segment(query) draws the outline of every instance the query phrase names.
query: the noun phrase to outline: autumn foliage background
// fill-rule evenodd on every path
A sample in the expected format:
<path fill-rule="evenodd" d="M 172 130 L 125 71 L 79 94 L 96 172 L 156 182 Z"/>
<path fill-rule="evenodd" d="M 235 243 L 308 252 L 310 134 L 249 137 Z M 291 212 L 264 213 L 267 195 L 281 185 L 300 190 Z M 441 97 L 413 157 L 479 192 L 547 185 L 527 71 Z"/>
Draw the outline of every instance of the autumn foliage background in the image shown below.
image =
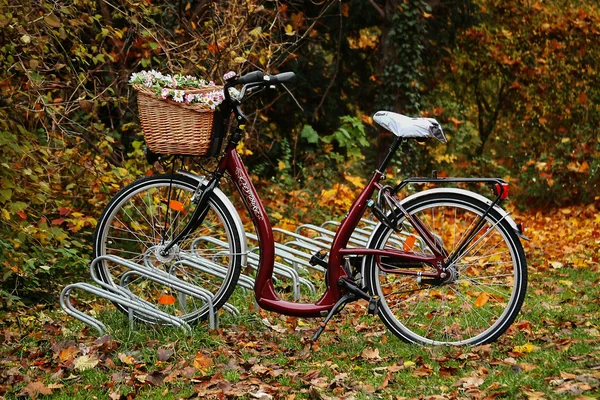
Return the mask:
<path fill-rule="evenodd" d="M 76 2 L 0 0 L 0 220 L 0 265 L 2 305 L 8 307 L 48 294 L 54 299 L 59 286 L 84 276 L 88 264 L 90 236 L 102 208 L 118 188 L 151 170 L 143 158 L 143 141 L 137 117 L 135 94 L 127 84 L 130 73 L 144 69 L 199 75 L 220 82 L 223 73 L 232 70 L 242 73 L 257 69 L 273 73 L 292 70 L 299 76 L 297 82 L 286 91 L 269 93 L 246 107 L 253 122 L 242 151 L 276 223 L 343 215 L 364 171 L 375 166 L 389 138 L 373 126 L 370 115 L 380 109 L 438 118 L 449 136 L 448 145 L 413 146 L 412 151 L 398 156 L 389 175 L 429 174 L 433 168 L 441 175 L 499 176 L 511 182 L 511 204 L 527 216 L 541 209 L 573 206 L 585 216 L 594 214 L 599 201 L 600 161 L 600 81 L 597 66 L 600 61 L 600 13 L 594 1 L 462 0 L 452 2 L 419 0 L 292 2 L 262 1 L 135 1 L 80 0 Z"/>

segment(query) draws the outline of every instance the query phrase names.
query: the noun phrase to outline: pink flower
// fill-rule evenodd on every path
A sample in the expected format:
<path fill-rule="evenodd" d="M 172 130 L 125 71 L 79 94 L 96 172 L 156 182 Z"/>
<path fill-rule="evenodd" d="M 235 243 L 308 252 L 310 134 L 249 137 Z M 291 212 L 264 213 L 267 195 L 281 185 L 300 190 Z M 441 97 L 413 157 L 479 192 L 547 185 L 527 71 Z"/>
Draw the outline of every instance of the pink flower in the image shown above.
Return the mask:
<path fill-rule="evenodd" d="M 169 93 L 169 89 L 165 88 L 163 88 L 161 92 L 161 96 L 164 100 L 165 99 L 168 97 Z"/>
<path fill-rule="evenodd" d="M 236 73 L 234 71 L 230 71 L 226 73 L 223 77 L 223 79 L 227 81 L 228 80 L 236 76 Z"/>
<path fill-rule="evenodd" d="M 186 95 L 185 96 L 185 100 L 187 104 L 188 104 L 194 101 L 195 97 L 195 95 L 193 94 L 188 94 Z"/>

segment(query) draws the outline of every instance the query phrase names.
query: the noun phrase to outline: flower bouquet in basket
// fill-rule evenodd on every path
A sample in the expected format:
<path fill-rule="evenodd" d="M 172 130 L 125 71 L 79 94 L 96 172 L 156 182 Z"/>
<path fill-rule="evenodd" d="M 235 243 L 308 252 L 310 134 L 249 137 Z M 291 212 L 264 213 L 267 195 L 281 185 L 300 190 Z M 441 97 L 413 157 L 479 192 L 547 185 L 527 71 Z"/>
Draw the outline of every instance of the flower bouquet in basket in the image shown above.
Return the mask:
<path fill-rule="evenodd" d="M 147 146 L 154 153 L 165 155 L 191 155 L 195 156 L 214 155 L 215 147 L 213 142 L 217 139 L 222 139 L 216 130 L 222 130 L 221 121 L 215 121 L 215 112 L 224 99 L 223 87 L 196 77 L 179 75 L 165 75 L 153 70 L 133 73 L 129 82 L 138 92 L 138 108 L 143 131 Z"/>

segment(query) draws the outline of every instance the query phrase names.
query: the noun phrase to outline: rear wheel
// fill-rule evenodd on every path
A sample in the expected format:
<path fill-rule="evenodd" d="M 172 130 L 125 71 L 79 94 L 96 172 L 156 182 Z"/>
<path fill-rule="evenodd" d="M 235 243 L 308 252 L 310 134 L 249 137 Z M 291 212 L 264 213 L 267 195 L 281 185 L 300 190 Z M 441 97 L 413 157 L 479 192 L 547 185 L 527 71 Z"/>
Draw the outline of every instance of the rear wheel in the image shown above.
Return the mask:
<path fill-rule="evenodd" d="M 213 194 L 209 201 L 209 210 L 202 224 L 180 243 L 172 247 L 167 254 L 160 253 L 164 246 L 176 237 L 193 213 L 195 204 L 191 201 L 199 182 L 184 175 L 161 175 L 147 177 L 136 181 L 120 190 L 110 202 L 100 218 L 94 236 L 94 256 L 115 255 L 145 266 L 163 271 L 203 289 L 212 300 L 213 306 L 217 309 L 225 303 L 235 288 L 239 276 L 244 255 L 243 238 L 236 226 L 236 221 L 231 210 L 219 196 Z M 134 294 L 164 311 L 177 316 L 191 324 L 208 317 L 209 311 L 205 300 L 175 291 L 167 285 L 157 283 L 143 276 L 133 274 L 121 265 L 105 260 L 98 264 L 98 271 L 102 280 L 109 284 L 125 286 Z M 134 315 L 138 319 L 152 324 L 157 321 L 145 315 Z M 126 311 L 123 307 L 116 304 L 121 311 Z"/>
<path fill-rule="evenodd" d="M 379 268 L 375 257 L 369 257 L 366 261 L 365 277 L 367 286 L 373 295 L 379 295 L 381 299 L 379 314 L 384 323 L 393 333 L 404 341 L 430 345 L 448 344 L 453 345 L 488 343 L 497 339 L 512 324 L 520 309 L 526 293 L 527 281 L 526 259 L 519 238 L 507 220 L 496 210 L 492 210 L 485 218 L 485 222 L 466 249 L 449 268 L 449 276 L 443 282 L 430 280 L 414 275 L 398 273 L 386 273 Z M 486 203 L 465 193 L 440 191 L 420 196 L 406 202 L 404 206 L 408 213 L 417 218 L 440 240 L 448 254 L 452 254 L 461 240 L 466 235 L 488 208 Z M 393 249 L 434 254 L 404 217 L 398 224 L 400 233 L 380 224 L 371 237 L 368 247 L 380 249 Z M 404 265 L 396 266 L 399 270 L 417 272 L 432 272 L 435 268 L 422 264 Z"/>

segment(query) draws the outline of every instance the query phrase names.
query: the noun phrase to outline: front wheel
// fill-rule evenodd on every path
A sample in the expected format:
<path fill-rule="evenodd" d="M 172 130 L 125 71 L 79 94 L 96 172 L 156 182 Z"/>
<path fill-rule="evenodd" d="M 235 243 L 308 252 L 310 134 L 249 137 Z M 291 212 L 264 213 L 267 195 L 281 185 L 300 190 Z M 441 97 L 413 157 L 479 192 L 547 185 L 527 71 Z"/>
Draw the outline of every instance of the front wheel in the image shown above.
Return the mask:
<path fill-rule="evenodd" d="M 397 268 L 397 273 L 383 272 L 374 256 L 365 259 L 365 274 L 366 284 L 372 295 L 379 295 L 381 299 L 379 310 L 380 317 L 393 334 L 407 342 L 430 345 L 474 345 L 492 342 L 508 329 L 519 312 L 525 296 L 527 284 L 527 271 L 525 255 L 519 238 L 507 219 L 507 215 L 495 208 L 484 219 L 484 223 L 466 248 L 449 268 L 449 277 L 442 282 L 419 277 L 417 272 L 434 271 L 433 267 L 423 264 L 407 264 L 397 260 L 381 260 L 385 269 Z M 438 240 L 449 254 L 453 253 L 462 239 L 475 225 L 488 208 L 487 203 L 466 191 L 458 190 L 449 191 L 433 190 L 421 195 L 406 199 L 403 206 L 411 215 L 419 219 Z M 367 247 L 381 249 L 392 249 L 433 254 L 429 248 L 412 226 L 403 217 L 395 231 L 380 223 L 373 233 Z M 412 271 L 414 275 L 405 274 L 401 271 Z M 393 266 L 384 265 L 389 261 Z"/>
<path fill-rule="evenodd" d="M 160 250 L 177 236 L 192 215 L 195 205 L 191 200 L 200 182 L 190 177 L 177 174 L 152 176 L 140 179 L 121 189 L 110 202 L 100 218 L 93 238 L 94 256 L 115 255 L 141 265 L 168 273 L 203 290 L 205 295 L 210 297 L 215 309 L 221 307 L 227 300 L 235 288 L 245 256 L 245 239 L 235 210 L 227 198 L 214 192 L 210 197 L 207 214 L 202 224 L 165 254 Z M 177 316 L 189 323 L 194 323 L 208 316 L 209 310 L 204 300 L 175 291 L 169 287 L 155 282 L 143 276 L 134 274 L 121 265 L 105 260 L 98 264 L 98 272 L 102 280 L 111 285 L 126 286 L 132 293 L 162 310 Z M 149 316 L 139 314 L 135 318 L 150 323 L 158 322 Z M 118 310 L 126 312 L 125 308 L 116 303 Z"/>

